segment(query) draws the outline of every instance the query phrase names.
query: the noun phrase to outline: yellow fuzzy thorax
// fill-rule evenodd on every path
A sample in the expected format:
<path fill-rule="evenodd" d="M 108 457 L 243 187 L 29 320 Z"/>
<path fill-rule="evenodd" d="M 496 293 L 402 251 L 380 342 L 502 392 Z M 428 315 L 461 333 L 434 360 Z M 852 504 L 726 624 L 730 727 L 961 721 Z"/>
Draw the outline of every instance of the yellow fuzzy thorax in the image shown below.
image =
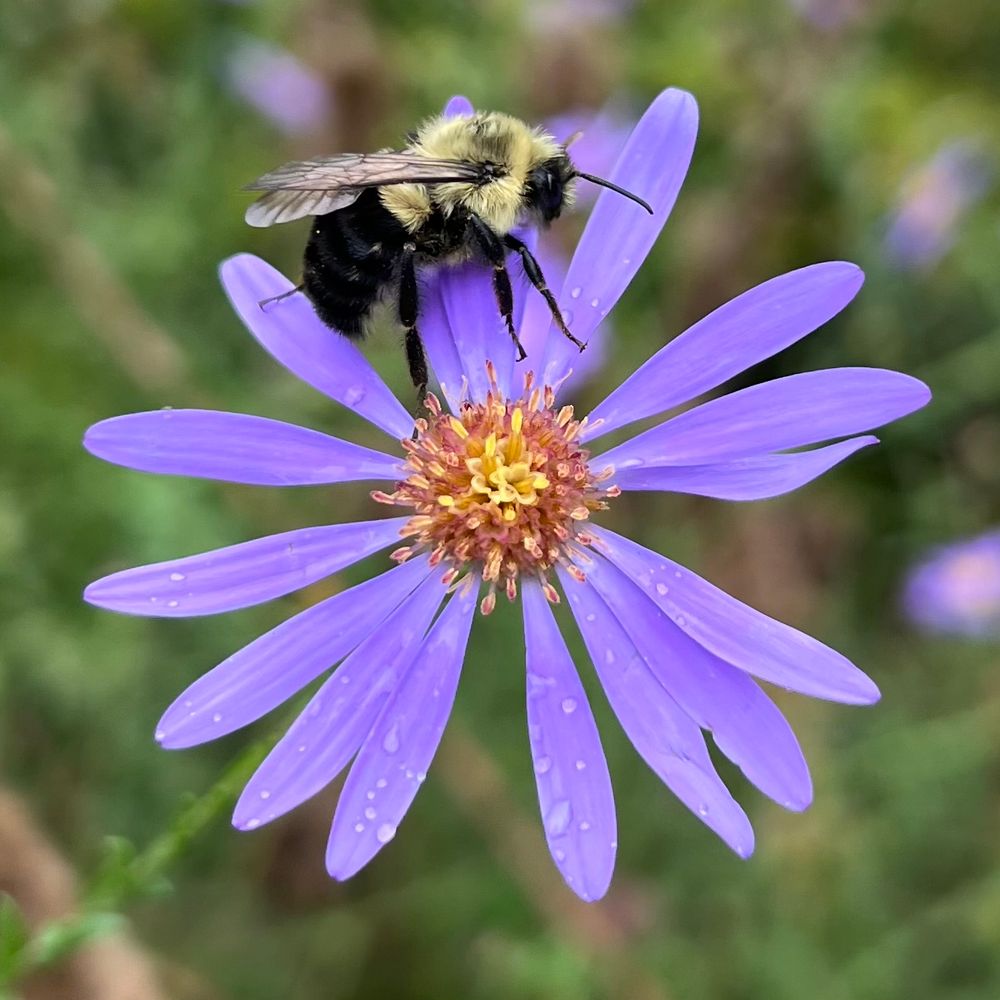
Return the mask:
<path fill-rule="evenodd" d="M 505 175 L 481 186 L 464 183 L 435 184 L 433 205 L 427 187 L 423 185 L 398 185 L 382 189 L 379 194 L 383 204 L 408 231 L 415 232 L 427 221 L 435 204 L 448 214 L 460 205 L 479 217 L 499 235 L 506 235 L 523 217 L 523 189 L 531 171 L 545 161 L 560 154 L 562 148 L 554 138 L 540 129 L 534 129 L 518 119 L 500 112 L 482 112 L 471 116 L 435 117 L 423 123 L 407 148 L 432 158 L 492 163 L 502 167 Z"/>

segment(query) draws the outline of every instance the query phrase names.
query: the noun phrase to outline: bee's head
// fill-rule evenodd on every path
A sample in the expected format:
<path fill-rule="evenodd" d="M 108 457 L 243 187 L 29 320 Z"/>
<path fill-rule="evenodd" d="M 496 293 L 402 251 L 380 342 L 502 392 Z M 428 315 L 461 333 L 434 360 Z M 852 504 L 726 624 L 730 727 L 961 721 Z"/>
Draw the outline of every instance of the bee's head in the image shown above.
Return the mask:
<path fill-rule="evenodd" d="M 557 218 L 572 199 L 573 182 L 575 173 L 570 159 L 564 152 L 545 160 L 531 170 L 526 183 L 525 196 L 527 203 L 541 218 L 544 223 L 548 223 Z"/>

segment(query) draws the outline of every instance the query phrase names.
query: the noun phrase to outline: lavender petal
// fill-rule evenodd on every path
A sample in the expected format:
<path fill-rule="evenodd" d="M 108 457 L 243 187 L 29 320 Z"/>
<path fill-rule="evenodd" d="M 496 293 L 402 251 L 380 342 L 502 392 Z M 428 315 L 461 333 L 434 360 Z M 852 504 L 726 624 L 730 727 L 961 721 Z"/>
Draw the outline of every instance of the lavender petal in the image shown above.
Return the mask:
<path fill-rule="evenodd" d="M 454 117 L 469 116 L 474 114 L 474 109 L 472 104 L 467 97 L 460 95 L 454 95 L 446 104 L 443 110 L 443 117 L 448 118 Z"/>
<path fill-rule="evenodd" d="M 576 250 L 558 300 L 564 319 L 577 338 L 585 343 L 624 292 L 658 236 L 673 207 L 690 163 L 698 127 L 698 108 L 690 93 L 671 88 L 659 94 L 638 122 L 608 179 L 644 199 L 655 209 L 652 217 L 640 206 L 611 191 L 602 190 Z M 577 350 L 567 339 L 552 337 L 548 343 L 542 374 L 546 384 L 556 384 L 571 366 Z"/>
<path fill-rule="evenodd" d="M 584 439 L 591 440 L 640 419 L 663 412 L 699 396 L 789 346 L 829 321 L 848 305 L 863 285 L 864 273 L 852 263 L 828 261 L 783 274 L 746 291 L 709 314 L 657 352 L 591 412 Z"/>
<path fill-rule="evenodd" d="M 221 737 L 256 720 L 289 698 L 350 652 L 373 630 L 419 585 L 429 572 L 426 558 L 419 557 L 322 602 L 277 626 L 234 654 L 194 682 L 168 708 L 157 727 L 156 739 L 162 746 L 172 749 L 189 747 Z"/>
<path fill-rule="evenodd" d="M 611 781 L 597 727 L 572 660 L 538 581 L 529 580 L 522 589 L 527 678 L 527 719 L 539 801 L 546 839 L 557 868 L 570 888 L 585 901 L 600 899 L 606 893 L 613 873 L 617 842 L 616 816 Z"/>
<path fill-rule="evenodd" d="M 221 281 L 233 307 L 255 339 L 281 364 L 300 379 L 363 417 L 395 439 L 409 438 L 413 428 L 413 419 L 354 344 L 346 337 L 322 323 L 304 294 L 297 294 L 260 306 L 264 300 L 287 293 L 294 287 L 290 281 L 264 261 L 250 254 L 239 254 L 224 261 L 220 267 Z"/>
<path fill-rule="evenodd" d="M 430 575 L 392 614 L 351 653 L 321 687 L 247 783 L 233 814 L 233 824 L 240 829 L 252 829 L 297 807 L 335 779 L 357 751 L 414 658 L 446 591 L 435 573 Z"/>
<path fill-rule="evenodd" d="M 927 404 L 931 392 L 922 382 L 902 373 L 880 369 L 842 368 L 796 374 L 757 385 L 706 402 L 634 437 L 599 457 L 598 461 L 621 467 L 637 462 L 652 465 L 691 465 L 746 457 L 803 446 L 867 431 L 899 418 Z"/>
<path fill-rule="evenodd" d="M 878 700 L 880 692 L 872 680 L 840 654 L 811 637 L 750 608 L 669 559 L 611 531 L 591 525 L 587 528 L 609 560 L 640 586 L 680 629 L 713 655 L 754 676 L 802 694 L 847 704 L 869 704 Z"/>
<path fill-rule="evenodd" d="M 187 557 L 120 571 L 88 585 L 83 596 L 91 604 L 120 613 L 156 617 L 188 617 L 215 614 L 252 606 L 299 590 L 398 541 L 406 518 L 393 519 L 299 529 Z"/>
<path fill-rule="evenodd" d="M 223 411 L 165 409 L 110 418 L 92 426 L 86 433 L 83 446 L 98 458 L 136 470 L 257 485 L 286 486 L 324 484 L 362 480 L 394 480 L 400 477 L 401 459 L 298 426 L 271 419 Z"/>
<path fill-rule="evenodd" d="M 578 583 L 561 567 L 556 568 L 584 642 L 612 708 L 637 752 L 679 800 L 742 858 L 753 854 L 754 834 L 748 818 L 716 773 L 699 728 L 679 707 L 652 674 L 621 625 L 590 583 Z"/>
<path fill-rule="evenodd" d="M 615 616 L 658 681 L 677 704 L 698 726 L 711 731 L 720 750 L 764 793 L 786 808 L 799 811 L 806 808 L 812 800 L 812 787 L 808 767 L 795 736 L 781 712 L 749 675 L 711 654 L 680 630 L 631 580 L 600 555 L 586 566 L 587 581 L 594 587 Z"/>
<path fill-rule="evenodd" d="M 365 741 L 345 783 L 333 821 L 326 857 L 328 872 L 339 881 L 350 877 L 371 860 L 394 836 L 420 786 L 433 759 L 452 708 L 476 605 L 478 586 L 461 587 L 432 626 L 412 663 Z M 375 819 L 369 819 L 368 809 L 375 809 Z"/>
<path fill-rule="evenodd" d="M 862 448 L 879 443 L 875 436 L 862 436 L 801 453 L 764 455 L 703 465 L 630 466 L 616 470 L 614 481 L 622 490 L 659 490 L 693 494 L 734 501 L 758 500 L 782 495 L 809 483 Z"/>

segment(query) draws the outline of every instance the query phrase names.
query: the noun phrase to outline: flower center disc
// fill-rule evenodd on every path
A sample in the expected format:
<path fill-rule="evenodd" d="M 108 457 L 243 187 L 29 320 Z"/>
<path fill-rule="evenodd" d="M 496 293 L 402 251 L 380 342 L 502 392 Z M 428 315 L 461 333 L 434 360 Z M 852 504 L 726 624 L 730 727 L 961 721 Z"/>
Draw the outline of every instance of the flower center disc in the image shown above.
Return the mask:
<path fill-rule="evenodd" d="M 518 576 L 526 572 L 540 579 L 550 600 L 559 599 L 546 575 L 559 562 L 576 575 L 580 574 L 568 561 L 573 543 L 587 544 L 579 529 L 593 511 L 607 508 L 606 498 L 618 495 L 617 487 L 601 487 L 612 471 L 595 476 L 588 466 L 589 453 L 581 448 L 578 440 L 586 421 L 575 421 L 571 405 L 554 410 L 555 394 L 550 387 L 532 389 L 530 375 L 526 380 L 524 397 L 516 401 L 505 400 L 494 388 L 483 403 L 463 403 L 457 415 L 443 413 L 435 396 L 428 396 L 428 418 L 416 420 L 416 438 L 403 442 L 411 475 L 391 494 L 372 494 L 379 501 L 413 508 L 414 514 L 402 532 L 414 542 L 392 553 L 399 562 L 419 551 L 431 550 L 431 563 L 448 562 L 452 579 L 474 564 L 492 586 L 482 605 L 483 614 L 493 609 L 497 584 L 504 587 L 510 600 L 516 597 Z"/>

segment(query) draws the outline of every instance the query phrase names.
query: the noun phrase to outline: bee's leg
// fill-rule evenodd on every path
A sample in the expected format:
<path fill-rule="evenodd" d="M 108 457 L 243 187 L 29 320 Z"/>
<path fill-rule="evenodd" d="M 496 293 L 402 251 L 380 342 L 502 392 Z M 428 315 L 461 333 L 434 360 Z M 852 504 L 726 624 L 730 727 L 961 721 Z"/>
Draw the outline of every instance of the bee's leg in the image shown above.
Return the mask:
<path fill-rule="evenodd" d="M 513 320 L 513 293 L 506 265 L 506 255 L 504 247 L 498 236 L 476 216 L 472 214 L 470 221 L 473 232 L 487 260 L 493 267 L 493 288 L 499 310 L 518 353 L 518 360 L 523 360 L 527 355 L 517 335 Z"/>
<path fill-rule="evenodd" d="M 304 283 L 301 283 L 282 293 L 259 301 L 257 306 L 263 311 L 265 311 L 265 307 L 274 303 L 279 302 L 293 295 L 304 291 Z"/>
<path fill-rule="evenodd" d="M 536 289 L 544 298 L 548 305 L 554 321 L 562 333 L 566 337 L 582 351 L 587 346 L 573 335 L 568 328 L 560 311 L 554 296 L 547 286 L 538 262 L 525 243 L 512 234 L 507 234 L 504 238 L 504 244 L 507 248 L 516 252 L 520 255 L 526 275 Z"/>
<path fill-rule="evenodd" d="M 399 321 L 405 330 L 405 348 L 411 380 L 417 391 L 418 407 L 422 410 L 427 393 L 428 371 L 424 349 L 417 327 L 417 322 L 419 311 L 419 297 L 415 266 L 415 246 L 409 243 L 405 245 L 402 257 L 398 306 Z"/>

